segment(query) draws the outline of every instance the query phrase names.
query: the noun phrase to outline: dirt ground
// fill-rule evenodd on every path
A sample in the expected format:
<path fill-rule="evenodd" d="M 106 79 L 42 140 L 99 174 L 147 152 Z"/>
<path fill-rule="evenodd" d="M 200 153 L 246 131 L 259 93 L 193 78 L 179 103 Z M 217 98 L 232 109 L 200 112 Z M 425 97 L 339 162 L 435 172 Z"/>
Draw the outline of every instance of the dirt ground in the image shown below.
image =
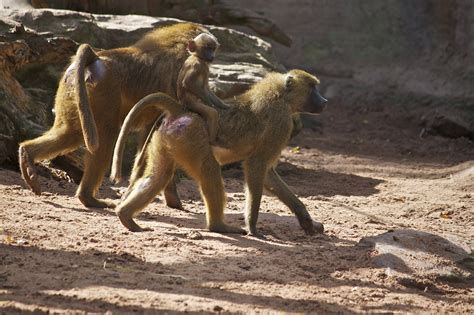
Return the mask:
<path fill-rule="evenodd" d="M 473 257 L 471 251 L 474 246 L 474 144 L 466 139 L 448 139 L 427 135 L 420 139 L 419 114 L 406 106 L 373 106 L 332 104 L 320 117 L 324 125 L 324 133 L 305 130 L 293 140 L 283 154 L 278 170 L 291 188 L 302 200 L 315 220 L 325 224 L 325 235 L 306 236 L 289 210 L 273 196 L 264 195 L 258 224 L 266 239 L 235 235 L 222 235 L 206 231 L 203 204 L 193 182 L 184 178 L 178 186 L 187 212 L 169 209 L 157 199 L 137 218 L 140 225 L 152 228 L 152 232 L 130 233 L 122 226 L 112 210 L 85 209 L 74 196 L 75 184 L 41 177 L 44 194 L 38 197 L 26 189 L 18 172 L 0 169 L 0 226 L 2 233 L 0 247 L 0 313 L 179 313 L 233 312 L 244 313 L 292 312 L 318 313 L 399 312 L 435 312 L 474 313 Z M 224 172 L 228 198 L 226 220 L 235 225 L 243 225 L 242 207 L 244 199 L 241 170 L 231 169 Z M 101 189 L 101 195 L 117 199 L 124 188 L 106 186 Z"/>

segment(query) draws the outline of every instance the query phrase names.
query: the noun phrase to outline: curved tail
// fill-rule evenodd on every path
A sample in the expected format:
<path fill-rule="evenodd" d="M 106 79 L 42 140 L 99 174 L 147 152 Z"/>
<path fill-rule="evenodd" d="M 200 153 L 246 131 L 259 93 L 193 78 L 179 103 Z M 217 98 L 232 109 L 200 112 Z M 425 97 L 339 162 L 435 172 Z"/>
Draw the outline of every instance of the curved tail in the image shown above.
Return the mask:
<path fill-rule="evenodd" d="M 87 91 L 85 80 L 85 68 L 91 63 L 99 58 L 88 44 L 82 44 L 78 49 L 74 61 L 76 64 L 76 73 L 74 77 L 74 88 L 75 98 L 78 105 L 78 111 L 85 144 L 88 151 L 92 153 L 98 149 L 99 143 L 97 129 L 90 106 Z"/>
<path fill-rule="evenodd" d="M 110 176 L 111 180 L 116 183 L 120 182 L 121 178 L 121 169 L 124 149 L 127 137 L 136 119 L 142 111 L 150 107 L 153 107 L 165 113 L 170 116 L 175 116 L 179 114 L 183 111 L 183 107 L 175 99 L 164 93 L 159 92 L 159 93 L 150 94 L 142 99 L 137 103 L 134 106 L 125 119 L 115 146 L 111 171 Z"/>

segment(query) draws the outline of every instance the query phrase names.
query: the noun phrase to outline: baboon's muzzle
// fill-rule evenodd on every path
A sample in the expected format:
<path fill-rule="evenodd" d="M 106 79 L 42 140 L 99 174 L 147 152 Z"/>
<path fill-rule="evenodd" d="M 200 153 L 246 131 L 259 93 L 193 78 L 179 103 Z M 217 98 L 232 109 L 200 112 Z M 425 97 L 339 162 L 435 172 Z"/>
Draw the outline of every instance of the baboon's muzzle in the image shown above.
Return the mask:
<path fill-rule="evenodd" d="M 312 107 L 310 112 L 315 113 L 319 113 L 323 111 L 327 104 L 328 100 L 321 95 L 318 89 L 318 88 L 315 87 L 312 91 L 310 97 L 310 102 L 312 106 L 310 107 Z"/>

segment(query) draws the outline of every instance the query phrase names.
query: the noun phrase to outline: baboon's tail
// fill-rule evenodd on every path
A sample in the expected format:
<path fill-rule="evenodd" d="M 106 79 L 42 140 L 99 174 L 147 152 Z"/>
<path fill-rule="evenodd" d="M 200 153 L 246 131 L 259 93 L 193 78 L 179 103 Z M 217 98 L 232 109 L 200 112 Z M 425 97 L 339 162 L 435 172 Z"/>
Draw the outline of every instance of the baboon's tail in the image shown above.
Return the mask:
<path fill-rule="evenodd" d="M 121 180 L 121 170 L 123 154 L 124 149 L 127 137 L 136 119 L 142 111 L 150 107 L 153 107 L 163 112 L 167 115 L 175 116 L 179 114 L 183 111 L 183 107 L 173 98 L 164 93 L 159 92 L 159 93 L 150 94 L 142 99 L 137 103 L 134 106 L 125 119 L 115 146 L 111 171 L 110 176 L 111 180 L 117 183 Z"/>
<path fill-rule="evenodd" d="M 75 56 L 76 69 L 76 73 L 74 78 L 75 96 L 78 107 L 79 116 L 84 139 L 87 150 L 92 153 L 98 149 L 99 143 L 96 124 L 90 107 L 85 80 L 85 68 L 94 61 L 98 59 L 99 57 L 88 44 L 81 44 Z"/>

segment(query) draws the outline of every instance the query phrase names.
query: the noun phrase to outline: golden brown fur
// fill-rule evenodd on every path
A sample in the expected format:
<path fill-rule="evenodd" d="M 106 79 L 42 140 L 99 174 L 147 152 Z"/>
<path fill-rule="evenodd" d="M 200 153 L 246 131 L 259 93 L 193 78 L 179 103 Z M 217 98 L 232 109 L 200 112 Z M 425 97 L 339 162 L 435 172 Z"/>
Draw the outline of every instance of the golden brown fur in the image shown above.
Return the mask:
<path fill-rule="evenodd" d="M 84 205 L 90 207 L 114 207 L 113 203 L 95 198 L 97 190 L 110 163 L 116 138 L 122 121 L 135 103 L 146 95 L 160 91 L 176 97 L 176 85 L 178 73 L 187 56 L 186 48 L 188 41 L 206 30 L 196 24 L 182 23 L 156 29 L 132 46 L 101 51 L 95 54 L 88 45 L 81 46 L 73 62 L 65 72 L 59 84 L 55 102 L 56 117 L 53 127 L 43 135 L 35 139 L 22 142 L 19 150 L 20 166 L 24 180 L 35 193 L 39 194 L 41 190 L 35 170 L 34 163 L 70 152 L 85 142 L 88 151 L 84 158 L 84 174 L 76 194 Z M 139 116 L 135 124 L 146 135 L 159 114 L 155 110 Z M 181 207 L 178 197 L 167 200 L 170 206 Z"/>
<path fill-rule="evenodd" d="M 131 218 L 140 211 L 168 184 L 176 167 L 184 169 L 199 185 L 206 206 L 208 227 L 211 231 L 224 232 L 239 232 L 240 229 L 223 224 L 225 197 L 220 170 L 221 165 L 243 160 L 246 185 L 246 224 L 249 234 L 258 235 L 256 226 L 263 186 L 273 193 L 295 213 L 302 227 L 307 233 L 322 232 L 323 228 L 321 224 L 313 222 L 305 207 L 280 178 L 274 168 L 280 155 L 290 136 L 293 127 L 292 114 L 298 112 L 320 112 L 324 108 L 326 100 L 320 95 L 317 89 L 319 82 L 317 78 L 301 70 L 293 70 L 286 74 L 271 73 L 241 96 L 228 101 L 232 106 L 228 109 L 219 111 L 219 129 L 215 147 L 210 145 L 205 125 L 200 117 L 184 110 L 182 106 L 170 97 L 161 93 L 150 95 L 140 101 L 130 113 L 121 131 L 114 156 L 113 172 L 118 168 L 122 149 L 128 132 L 130 121 L 143 110 L 151 108 L 165 111 L 165 118 L 159 129 L 154 133 L 147 151 L 147 163 L 143 176 L 130 187 L 123 201 L 118 205 L 117 212 L 122 223 L 133 232 L 142 230 Z"/>

